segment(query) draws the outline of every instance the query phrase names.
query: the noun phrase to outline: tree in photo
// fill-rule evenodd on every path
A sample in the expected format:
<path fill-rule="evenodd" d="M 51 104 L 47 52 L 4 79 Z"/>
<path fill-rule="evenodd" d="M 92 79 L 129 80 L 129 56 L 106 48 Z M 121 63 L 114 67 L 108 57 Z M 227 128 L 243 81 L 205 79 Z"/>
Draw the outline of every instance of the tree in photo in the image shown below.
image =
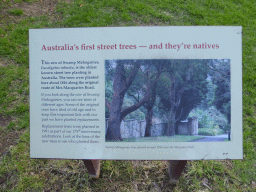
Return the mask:
<path fill-rule="evenodd" d="M 168 126 L 166 133 L 167 136 L 175 135 L 175 124 L 177 121 L 185 119 L 193 108 L 200 103 L 206 91 L 206 83 L 207 73 L 206 60 L 170 60 L 170 64 L 166 66 L 166 71 L 162 77 L 161 81 L 160 91 L 157 92 L 161 100 L 161 108 L 166 111 Z"/>
<path fill-rule="evenodd" d="M 230 74 L 230 60 L 222 59 L 211 60 L 211 62 L 207 65 L 210 69 L 210 74 L 212 78 L 213 83 L 216 85 L 215 97 L 214 98 L 213 105 L 215 105 L 217 109 L 227 117 L 228 123 L 229 125 L 231 122 L 231 93 Z"/>
<path fill-rule="evenodd" d="M 146 114 L 145 120 L 146 120 L 145 134 L 143 135 L 146 137 L 151 137 L 151 129 L 153 125 L 152 123 L 153 113 L 153 108 L 155 104 L 156 96 L 156 89 L 159 78 L 160 77 L 162 72 L 163 72 L 165 60 L 144 60 L 144 63 L 140 72 L 140 78 L 137 78 L 133 85 L 132 85 L 130 90 L 127 92 L 129 96 L 133 98 L 138 103 L 141 97 L 141 96 L 146 94 L 148 86 L 146 86 L 147 82 L 151 82 L 147 84 L 149 85 L 150 83 L 150 92 L 151 96 L 148 100 L 148 101 L 143 104 L 143 106 L 146 110 L 145 114 Z"/>
<path fill-rule="evenodd" d="M 230 60 L 226 59 L 210 59 L 206 64 L 208 69 L 207 80 L 206 78 L 207 84 L 207 92 L 204 97 L 204 98 L 199 106 L 191 111 L 189 115 L 191 117 L 196 115 L 199 119 L 199 123 L 198 128 L 205 128 L 204 133 L 206 130 L 210 131 L 213 129 L 220 128 L 222 132 L 230 131 L 231 126 L 230 128 L 231 107 L 230 105 L 231 101 L 230 78 Z"/>
<path fill-rule="evenodd" d="M 139 70 L 141 69 L 141 65 L 143 64 L 144 60 L 117 60 L 113 61 L 106 61 L 106 67 L 105 65 L 106 72 L 105 77 L 106 75 L 106 83 L 112 80 L 113 84 L 113 94 L 110 102 L 109 98 L 104 99 L 109 112 L 109 119 L 107 131 L 106 136 L 106 140 L 113 141 L 121 141 L 123 140 L 121 136 L 120 130 L 120 126 L 121 122 L 127 115 L 141 107 L 144 104 L 149 101 L 152 96 L 151 88 L 155 86 L 156 80 L 152 80 L 151 78 L 147 79 L 145 86 L 146 86 L 146 91 L 142 99 L 137 102 L 131 106 L 124 108 L 122 108 L 124 100 L 125 95 L 132 84 L 135 80 Z"/>

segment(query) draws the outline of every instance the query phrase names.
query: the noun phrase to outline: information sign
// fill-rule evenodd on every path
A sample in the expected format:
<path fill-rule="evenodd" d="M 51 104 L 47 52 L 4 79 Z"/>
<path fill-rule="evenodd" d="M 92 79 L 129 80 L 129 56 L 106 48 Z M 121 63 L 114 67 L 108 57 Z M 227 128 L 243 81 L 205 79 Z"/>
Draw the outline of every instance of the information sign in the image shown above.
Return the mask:
<path fill-rule="evenodd" d="M 30 75 L 30 158 L 96 159 L 121 159 L 174 160 L 220 159 L 239 159 L 243 158 L 242 143 L 242 28 L 229 26 L 197 27 L 178 27 L 167 26 L 163 27 L 120 27 L 86 28 L 40 29 L 29 29 Z"/>

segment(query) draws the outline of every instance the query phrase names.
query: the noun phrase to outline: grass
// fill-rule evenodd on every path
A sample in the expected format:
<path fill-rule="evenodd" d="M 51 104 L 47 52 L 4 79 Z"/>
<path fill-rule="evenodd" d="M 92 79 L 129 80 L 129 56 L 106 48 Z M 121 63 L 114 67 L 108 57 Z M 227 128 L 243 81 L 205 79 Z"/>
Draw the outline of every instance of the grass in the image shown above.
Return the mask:
<path fill-rule="evenodd" d="M 14 10 L 9 10 L 9 12 L 10 14 L 15 16 L 19 16 L 23 14 L 23 10 L 19 9 L 12 9 Z"/>
<path fill-rule="evenodd" d="M 55 1 L 23 0 L 0 1 L 0 122 L 0 191 L 124 191 L 255 191 L 256 173 L 256 133 L 255 129 L 256 125 L 256 89 L 256 59 L 255 55 L 256 49 L 255 45 L 256 35 L 256 4 L 254 0 L 229 0 L 225 1 L 217 0 L 208 1 L 202 0 L 192 1 L 147 0 L 132 0 L 128 1 L 116 0 L 90 0 L 86 1 L 78 0 Z M 190 161 L 187 166 L 177 186 L 172 186 L 167 176 L 167 163 L 163 161 L 102 161 L 100 180 L 91 179 L 80 160 L 34 159 L 29 159 L 29 102 L 28 98 L 29 90 L 28 29 L 35 28 L 78 27 L 117 26 L 146 26 L 148 25 L 189 25 L 212 25 L 217 26 L 230 25 L 243 26 L 243 138 L 244 160 L 202 161 Z"/>
<path fill-rule="evenodd" d="M 152 137 L 133 138 L 125 138 L 124 137 L 123 142 L 187 142 L 203 138 L 204 137 L 199 136 L 195 136 L 179 135 L 173 135 L 175 136 L 167 137 L 169 136 Z"/>

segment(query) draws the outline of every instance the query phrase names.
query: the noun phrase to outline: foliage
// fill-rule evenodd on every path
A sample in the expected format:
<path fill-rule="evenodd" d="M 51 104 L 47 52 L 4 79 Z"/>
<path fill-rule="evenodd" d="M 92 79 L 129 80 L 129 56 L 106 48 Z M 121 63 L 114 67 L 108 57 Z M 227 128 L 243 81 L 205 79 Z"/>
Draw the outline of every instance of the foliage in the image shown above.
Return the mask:
<path fill-rule="evenodd" d="M 199 108 L 192 110 L 189 115 L 191 117 L 195 116 L 198 117 L 199 126 L 198 133 L 200 135 L 205 135 L 214 136 L 218 135 L 223 134 L 227 131 L 230 131 L 230 125 L 229 125 L 226 117 L 221 113 L 213 106 L 208 109 L 204 110 Z"/>
<path fill-rule="evenodd" d="M 206 109 L 210 107 L 208 106 L 212 106 L 215 98 L 216 98 L 216 94 L 215 94 L 217 87 L 217 85 L 213 84 L 212 79 L 213 78 L 208 78 L 206 79 L 207 83 L 207 91 L 206 95 L 203 100 L 202 99 L 201 105 L 200 107 L 204 109 Z"/>
<path fill-rule="evenodd" d="M 137 103 L 141 100 L 146 93 L 147 90 L 148 78 L 145 77 L 145 74 L 149 74 L 148 75 L 153 77 L 152 80 L 155 80 L 156 69 L 155 65 L 157 65 L 159 61 L 160 60 L 133 60 L 135 61 L 129 60 L 122 60 L 122 62 L 124 62 L 125 77 L 127 78 L 130 73 L 130 72 L 133 67 L 134 66 L 132 62 L 136 62 L 141 64 L 141 69 L 133 80 L 132 84 L 127 91 L 125 95 L 124 100 L 122 105 L 122 109 L 124 109 Z M 105 61 L 105 98 L 110 101 L 112 100 L 113 96 L 113 84 L 116 67 L 116 61 L 114 60 L 109 60 Z M 133 112 L 129 114 L 124 118 L 128 119 L 134 119 L 143 120 L 145 119 L 146 109 L 142 107 L 140 107 L 140 108 Z M 106 117 L 110 116 L 109 115 L 109 111 L 107 108 L 106 113 Z"/>
<path fill-rule="evenodd" d="M 198 117 L 199 127 L 200 128 L 206 128 L 213 129 L 216 124 L 219 128 L 223 129 L 227 129 L 228 127 L 228 122 L 226 117 L 219 111 L 213 106 L 208 109 L 204 110 L 199 108 L 195 109 L 190 112 L 189 117 L 193 117 L 194 116 Z"/>
<path fill-rule="evenodd" d="M 145 113 L 141 111 L 141 108 L 138 109 L 131 113 L 126 116 L 125 119 L 134 119 L 141 120 L 145 120 Z M 124 100 L 123 107 L 124 108 L 128 107 L 134 104 L 135 102 L 128 98 L 127 99 L 127 95 Z"/>
<path fill-rule="evenodd" d="M 128 91 L 130 93 L 125 95 L 122 107 L 122 109 L 124 109 L 138 102 L 139 99 L 143 97 L 143 93 L 144 94 L 142 90 L 138 91 L 140 86 L 145 86 L 145 82 L 142 79 L 142 77 L 139 73 L 134 80 L 132 84 Z M 114 60 L 106 60 L 105 63 L 105 98 L 111 102 L 111 101 L 113 97 L 113 81 L 115 72 L 115 68 L 116 64 Z M 135 111 L 129 114 L 124 118 L 129 119 L 145 120 L 145 112 L 142 111 L 142 108 L 140 108 Z M 132 67 L 132 63 L 130 65 L 128 60 L 126 65 L 125 63 L 126 76 L 129 74 Z M 139 94 L 138 99 L 138 100 L 134 100 L 134 99 L 131 95 L 135 94 L 135 93 Z M 109 111 L 106 107 L 106 116 L 108 119 L 109 115 Z"/>
<path fill-rule="evenodd" d="M 219 125 L 216 125 L 212 128 L 199 128 L 198 131 L 198 135 L 203 135 L 214 136 L 224 134 L 224 131 L 217 126 Z"/>
<path fill-rule="evenodd" d="M 212 70 L 210 74 L 212 76 L 213 80 L 212 79 L 213 82 L 216 86 L 215 94 L 214 98 L 213 103 L 220 112 L 226 115 L 229 124 L 231 121 L 231 93 L 230 74 L 230 60 L 213 60 L 211 66 L 216 71 L 214 74 Z"/>
<path fill-rule="evenodd" d="M 166 69 L 166 71 L 170 71 L 169 73 L 165 73 L 160 79 L 158 90 L 158 95 L 160 98 L 161 103 L 160 104 L 160 108 L 164 109 L 163 113 L 165 113 L 171 109 L 172 105 L 170 101 L 169 90 L 173 82 L 170 78 L 171 76 L 175 76 L 175 97 L 177 101 L 179 91 L 183 85 L 185 87 L 184 91 L 181 97 L 181 100 L 176 111 L 176 117 L 175 115 L 176 120 L 183 120 L 187 118 L 190 111 L 201 103 L 201 101 L 204 97 L 207 91 L 206 84 L 207 73 L 207 69 L 205 65 L 206 60 L 171 60 L 170 63 Z M 190 65 L 193 65 L 190 79 L 186 85 L 185 82 L 188 73 L 188 69 Z M 169 116 L 166 113 L 165 116 Z"/>

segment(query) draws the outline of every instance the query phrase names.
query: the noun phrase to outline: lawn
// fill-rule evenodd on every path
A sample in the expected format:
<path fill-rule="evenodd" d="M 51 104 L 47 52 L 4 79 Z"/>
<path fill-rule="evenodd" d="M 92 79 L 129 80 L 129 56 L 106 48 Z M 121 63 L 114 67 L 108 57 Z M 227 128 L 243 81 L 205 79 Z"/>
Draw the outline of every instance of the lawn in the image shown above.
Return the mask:
<path fill-rule="evenodd" d="M 208 1 L 204 0 L 188 1 L 179 0 L 175 1 L 167 0 L 98 0 L 92 1 L 72 0 L 0 0 L 0 142 L 0 191 L 256 191 L 256 106 L 256 46 L 256 0 L 216 0 Z M 90 178 L 81 160 L 35 159 L 30 159 L 29 154 L 29 63 L 28 30 L 32 28 L 92 27 L 135 26 L 157 26 L 170 26 L 174 25 L 181 26 L 209 25 L 220 26 L 226 25 L 243 27 L 242 45 L 243 55 L 243 142 L 244 156 L 243 160 L 201 161 L 190 161 L 187 166 L 177 186 L 172 186 L 168 180 L 167 165 L 166 161 L 102 161 L 100 179 L 97 180 Z"/>
<path fill-rule="evenodd" d="M 125 138 L 124 137 L 123 142 L 187 142 L 203 138 L 204 137 L 199 136 L 195 136 L 179 135 L 175 135 L 173 136 L 169 136 L 171 137 L 165 136 L 153 137 L 149 137 L 133 138 Z"/>

